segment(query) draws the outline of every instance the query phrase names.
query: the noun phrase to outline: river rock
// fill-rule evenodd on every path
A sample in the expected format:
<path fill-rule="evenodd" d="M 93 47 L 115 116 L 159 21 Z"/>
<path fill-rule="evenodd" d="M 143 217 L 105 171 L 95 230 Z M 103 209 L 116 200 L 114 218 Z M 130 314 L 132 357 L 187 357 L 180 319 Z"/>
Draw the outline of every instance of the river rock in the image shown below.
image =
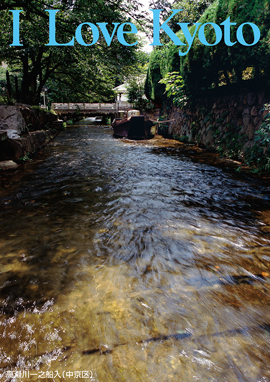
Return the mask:
<path fill-rule="evenodd" d="M 9 161 L 4 161 L 0 162 L 0 170 L 10 170 L 17 169 L 18 165 L 18 164 L 11 160 L 7 160 Z"/>

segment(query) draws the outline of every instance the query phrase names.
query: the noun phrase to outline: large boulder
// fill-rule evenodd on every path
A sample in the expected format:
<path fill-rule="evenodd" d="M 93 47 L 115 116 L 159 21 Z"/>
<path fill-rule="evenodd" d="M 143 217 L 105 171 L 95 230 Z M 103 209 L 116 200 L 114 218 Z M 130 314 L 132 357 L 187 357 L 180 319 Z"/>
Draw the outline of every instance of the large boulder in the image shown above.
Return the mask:
<path fill-rule="evenodd" d="M 4 161 L 0 162 L 0 170 L 13 170 L 18 168 L 18 164 L 11 160 L 7 161 Z"/>
<path fill-rule="evenodd" d="M 0 108 L 0 131 L 6 130 L 8 138 L 12 139 L 16 139 L 20 137 L 21 133 L 23 133 L 26 129 L 26 124 L 20 109 L 18 106 L 6 105 L 1 105 Z"/>

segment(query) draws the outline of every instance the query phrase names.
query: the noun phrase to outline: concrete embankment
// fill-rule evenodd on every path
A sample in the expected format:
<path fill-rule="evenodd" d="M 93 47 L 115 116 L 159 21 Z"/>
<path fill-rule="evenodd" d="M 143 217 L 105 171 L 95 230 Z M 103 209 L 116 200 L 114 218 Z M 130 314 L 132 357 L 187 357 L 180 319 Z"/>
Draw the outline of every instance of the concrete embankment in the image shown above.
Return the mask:
<path fill-rule="evenodd" d="M 38 109 L 34 109 L 26 105 L 0 105 L 0 162 L 11 160 L 17 163 L 32 155 L 47 144 L 62 128 L 63 124 L 62 121 L 58 121 L 55 114 Z M 4 169 L 6 166 L 9 170 L 12 167 L 1 164 L 0 168 Z"/>

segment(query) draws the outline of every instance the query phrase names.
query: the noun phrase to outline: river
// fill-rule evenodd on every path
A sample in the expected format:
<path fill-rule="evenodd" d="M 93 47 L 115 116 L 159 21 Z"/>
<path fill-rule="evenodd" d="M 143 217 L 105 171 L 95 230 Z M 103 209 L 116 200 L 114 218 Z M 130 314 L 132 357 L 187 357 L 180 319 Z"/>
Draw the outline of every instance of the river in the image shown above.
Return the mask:
<path fill-rule="evenodd" d="M 269 187 L 259 181 L 192 159 L 192 149 L 184 152 L 180 143 L 160 138 L 148 141 L 135 142 L 113 139 L 111 130 L 101 127 L 80 126 L 71 128 L 62 133 L 31 162 L 24 165 L 8 188 L 0 191 L 1 222 L 0 227 L 0 381 L 94 381 L 98 382 L 123 381 L 133 382 L 203 381 L 232 382 L 236 381 L 265 382 L 270 381 L 270 298 L 269 294 L 270 236 Z"/>

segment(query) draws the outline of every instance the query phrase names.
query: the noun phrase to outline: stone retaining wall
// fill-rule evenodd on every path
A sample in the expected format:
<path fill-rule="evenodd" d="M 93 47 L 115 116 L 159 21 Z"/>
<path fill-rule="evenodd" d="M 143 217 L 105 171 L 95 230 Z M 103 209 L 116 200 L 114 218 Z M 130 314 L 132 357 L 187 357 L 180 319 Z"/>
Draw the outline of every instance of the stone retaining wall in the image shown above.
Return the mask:
<path fill-rule="evenodd" d="M 173 108 L 168 118 L 174 120 L 168 127 L 168 133 L 172 136 L 181 140 L 193 141 L 204 147 L 217 150 L 221 153 L 226 153 L 232 146 L 234 142 L 234 148 L 243 152 L 254 145 L 254 134 L 260 127 L 267 112 L 263 105 L 270 102 L 270 93 L 266 90 L 258 90 L 246 93 L 241 91 L 234 94 L 226 94 L 215 97 L 209 97 L 198 99 L 193 107 L 189 108 Z"/>
<path fill-rule="evenodd" d="M 0 140 L 0 160 L 13 160 L 18 162 L 24 158 L 30 156 L 43 147 L 61 130 L 63 125 L 62 121 L 57 121 L 57 115 L 37 109 L 33 109 L 27 105 L 0 105 L 0 136 L 4 138 Z"/>
<path fill-rule="evenodd" d="M 18 106 L 8 105 L 0 105 L 0 132 L 2 131 L 6 131 L 8 138 L 13 139 L 19 138 L 20 135 L 26 131 L 26 123 L 21 111 L 19 107 Z"/>
<path fill-rule="evenodd" d="M 45 130 L 51 128 L 53 123 L 57 121 L 59 117 L 55 114 L 38 109 L 32 109 L 31 107 L 27 106 L 19 105 L 19 108 L 22 115 L 25 121 L 29 131 L 36 131 L 44 129 Z"/>

